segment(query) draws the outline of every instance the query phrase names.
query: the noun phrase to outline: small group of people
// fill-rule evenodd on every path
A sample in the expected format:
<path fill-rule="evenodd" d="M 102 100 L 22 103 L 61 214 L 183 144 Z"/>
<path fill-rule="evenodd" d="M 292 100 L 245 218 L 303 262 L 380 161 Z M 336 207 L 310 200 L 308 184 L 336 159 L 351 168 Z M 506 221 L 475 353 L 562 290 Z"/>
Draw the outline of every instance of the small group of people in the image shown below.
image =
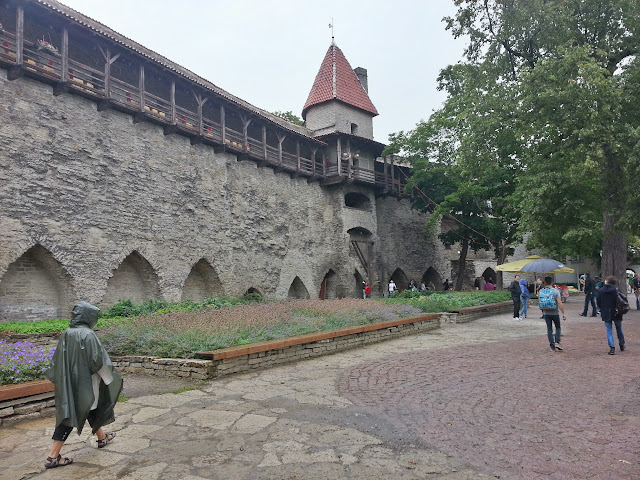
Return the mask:
<path fill-rule="evenodd" d="M 609 349 L 608 354 L 613 356 L 616 352 L 613 332 L 614 325 L 620 351 L 624 351 L 626 347 L 625 337 L 622 329 L 623 313 L 617 310 L 617 300 L 619 291 L 617 277 L 609 276 L 602 282 L 598 277 L 591 279 L 589 274 L 585 274 L 584 290 L 586 295 L 584 311 L 579 315 L 586 316 L 589 303 L 593 304 L 593 316 L 601 315 L 601 320 L 605 323 L 605 327 Z M 554 287 L 552 277 L 547 276 L 538 291 L 539 307 L 542 311 L 547 328 L 547 334 L 551 349 L 555 351 L 563 350 L 561 343 L 561 330 L 560 313 L 562 317 L 562 321 L 567 321 L 560 291 Z M 514 320 L 527 317 L 527 303 L 531 296 L 525 280 L 516 275 L 509 288 L 514 306 Z M 640 290 L 640 277 L 638 282 Z"/>
<path fill-rule="evenodd" d="M 478 291 L 494 291 L 496 286 L 495 282 L 490 278 L 486 279 L 482 276 L 480 276 L 475 278 L 474 283 L 474 289 Z"/>

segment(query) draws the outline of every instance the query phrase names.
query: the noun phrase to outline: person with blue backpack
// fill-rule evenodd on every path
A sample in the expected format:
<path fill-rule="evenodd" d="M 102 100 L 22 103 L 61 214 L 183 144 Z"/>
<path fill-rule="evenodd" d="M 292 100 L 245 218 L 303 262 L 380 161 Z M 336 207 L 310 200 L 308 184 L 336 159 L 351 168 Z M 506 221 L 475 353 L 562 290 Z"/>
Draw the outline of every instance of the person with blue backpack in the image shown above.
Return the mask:
<path fill-rule="evenodd" d="M 547 334 L 551 350 L 556 352 L 564 350 L 560 342 L 561 338 L 561 332 L 560 313 L 561 311 L 563 321 L 567 321 L 559 290 L 552 286 L 553 281 L 552 277 L 548 276 L 544 278 L 544 287 L 540 289 L 538 294 L 539 302 L 539 308 L 543 311 L 543 315 L 547 326 Z M 553 329 L 555 325 L 555 336 Z"/>

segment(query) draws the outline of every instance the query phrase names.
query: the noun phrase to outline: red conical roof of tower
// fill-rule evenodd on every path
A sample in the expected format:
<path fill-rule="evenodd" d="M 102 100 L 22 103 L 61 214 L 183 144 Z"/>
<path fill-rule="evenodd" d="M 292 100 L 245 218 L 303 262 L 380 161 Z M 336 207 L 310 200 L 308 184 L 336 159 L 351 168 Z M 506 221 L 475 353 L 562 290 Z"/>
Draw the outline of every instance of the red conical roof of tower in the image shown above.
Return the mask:
<path fill-rule="evenodd" d="M 315 105 L 335 99 L 368 112 L 375 116 L 379 114 L 341 50 L 332 42 L 322 63 L 302 112 L 303 119 L 308 109 Z"/>

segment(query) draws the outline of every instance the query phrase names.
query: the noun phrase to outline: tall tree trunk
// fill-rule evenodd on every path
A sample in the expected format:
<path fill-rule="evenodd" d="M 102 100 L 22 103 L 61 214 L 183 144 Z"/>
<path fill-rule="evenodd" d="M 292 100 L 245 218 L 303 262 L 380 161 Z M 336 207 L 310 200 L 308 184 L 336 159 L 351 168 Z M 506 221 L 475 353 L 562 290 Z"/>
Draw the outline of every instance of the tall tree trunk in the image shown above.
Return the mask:
<path fill-rule="evenodd" d="M 455 288 L 456 291 L 461 291 L 464 280 L 464 276 L 466 271 L 466 258 L 468 253 L 468 249 L 469 241 L 465 238 L 462 242 L 461 252 L 460 253 L 458 265 L 458 269 Z"/>
<path fill-rule="evenodd" d="M 615 223 L 625 214 L 625 206 L 621 201 L 619 195 L 619 179 L 624 175 L 617 155 L 612 152 L 606 144 L 603 149 L 606 153 L 606 167 L 602 172 L 601 179 L 603 187 L 604 199 L 603 228 L 602 259 L 602 272 L 605 277 L 611 275 L 615 276 L 618 280 L 621 291 L 626 292 L 629 284 L 626 277 L 627 257 L 627 239 L 625 233 L 615 227 Z"/>
<path fill-rule="evenodd" d="M 615 276 L 618 280 L 620 290 L 624 292 L 628 289 L 628 282 L 626 277 L 627 257 L 627 241 L 626 236 L 622 232 L 614 230 L 614 226 L 617 219 L 615 215 L 605 211 L 603 222 L 602 268 L 602 272 L 605 277 L 611 275 Z"/>

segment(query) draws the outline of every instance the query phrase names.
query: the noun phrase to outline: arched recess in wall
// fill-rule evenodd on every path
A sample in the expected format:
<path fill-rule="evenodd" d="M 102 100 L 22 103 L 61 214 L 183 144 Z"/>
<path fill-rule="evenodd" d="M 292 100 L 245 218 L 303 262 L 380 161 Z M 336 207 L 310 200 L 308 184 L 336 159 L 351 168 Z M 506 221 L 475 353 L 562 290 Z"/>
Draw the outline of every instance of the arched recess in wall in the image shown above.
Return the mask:
<path fill-rule="evenodd" d="M 371 203 L 369 198 L 367 195 L 357 192 L 350 192 L 345 195 L 345 206 L 358 209 L 367 211 L 371 211 Z"/>
<path fill-rule="evenodd" d="M 364 281 L 364 278 L 357 269 L 355 269 L 354 274 L 354 281 L 355 279 L 354 285 L 353 296 L 356 298 L 363 298 L 363 290 L 362 286 Z"/>
<path fill-rule="evenodd" d="M 185 281 L 181 296 L 181 300 L 191 300 L 195 302 L 201 302 L 207 298 L 223 296 L 224 292 L 218 276 L 215 270 L 208 261 L 204 259 L 200 259 L 197 263 L 193 265 L 191 271 Z"/>
<path fill-rule="evenodd" d="M 60 318 L 69 318 L 74 301 L 71 277 L 60 263 L 54 257 L 50 251 L 40 245 L 34 245 L 10 265 L 0 281 L 0 321 L 31 321 Z"/>
<path fill-rule="evenodd" d="M 112 273 L 112 277 L 107 280 L 107 291 L 101 302 L 102 305 L 110 306 L 116 303 L 120 300 L 130 300 L 135 304 L 143 302 L 150 299 L 160 299 L 161 297 L 157 274 L 149 262 L 138 251 L 132 251 Z"/>
<path fill-rule="evenodd" d="M 491 268 L 486 268 L 482 275 L 482 276 L 485 280 L 486 281 L 491 281 L 491 283 L 495 284 L 497 279 L 497 276 L 496 271 Z"/>
<path fill-rule="evenodd" d="M 256 294 L 260 296 L 262 296 L 261 292 L 257 289 L 253 287 L 250 287 L 245 293 L 245 295 L 252 294 Z"/>
<path fill-rule="evenodd" d="M 405 290 L 408 286 L 410 280 L 401 268 L 397 268 L 393 273 L 389 279 L 393 279 L 399 291 Z"/>
<path fill-rule="evenodd" d="M 322 280 L 320 287 L 319 299 L 323 300 L 328 299 L 333 299 L 337 298 L 337 276 L 336 272 L 331 269 L 329 270 Z"/>
<path fill-rule="evenodd" d="M 442 290 L 442 286 L 443 282 L 441 277 L 437 271 L 433 267 L 429 267 L 422 277 L 421 281 L 429 288 L 431 284 L 437 290 Z"/>
<path fill-rule="evenodd" d="M 307 289 L 301 279 L 297 275 L 293 281 L 289 289 L 288 294 L 288 298 L 293 299 L 309 299 L 310 295 Z"/>

